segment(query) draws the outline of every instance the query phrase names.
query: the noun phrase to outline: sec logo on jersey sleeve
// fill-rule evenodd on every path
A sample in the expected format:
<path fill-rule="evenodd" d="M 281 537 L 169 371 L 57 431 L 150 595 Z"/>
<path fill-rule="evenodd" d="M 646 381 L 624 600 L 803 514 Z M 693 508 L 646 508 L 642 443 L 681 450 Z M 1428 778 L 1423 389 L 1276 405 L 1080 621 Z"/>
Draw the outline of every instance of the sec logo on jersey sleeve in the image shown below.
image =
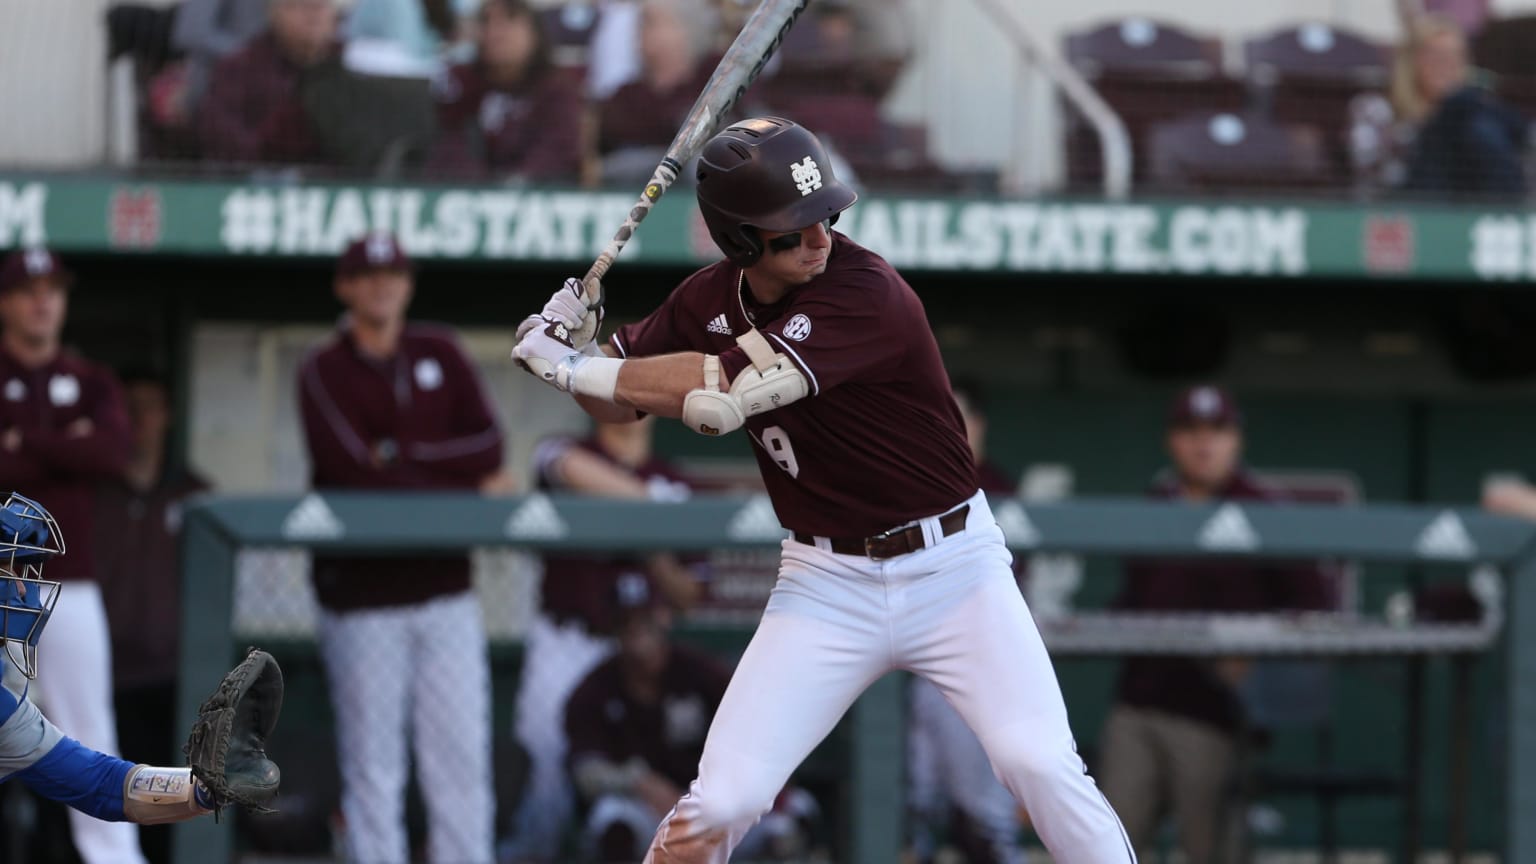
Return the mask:
<path fill-rule="evenodd" d="M 804 314 L 795 314 L 785 325 L 782 332 L 785 337 L 794 341 L 802 341 L 810 335 L 812 328 L 811 320 Z"/>

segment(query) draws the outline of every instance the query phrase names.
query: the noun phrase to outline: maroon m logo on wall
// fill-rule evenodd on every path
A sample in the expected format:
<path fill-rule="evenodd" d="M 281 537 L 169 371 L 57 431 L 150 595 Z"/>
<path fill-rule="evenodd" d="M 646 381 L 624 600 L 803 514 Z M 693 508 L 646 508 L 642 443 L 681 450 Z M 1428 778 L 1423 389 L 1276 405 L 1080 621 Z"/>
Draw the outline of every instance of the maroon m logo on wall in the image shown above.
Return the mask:
<path fill-rule="evenodd" d="M 108 230 L 110 246 L 122 248 L 150 249 L 159 246 L 163 224 L 161 193 L 153 188 L 120 188 L 113 191 L 108 208 Z"/>

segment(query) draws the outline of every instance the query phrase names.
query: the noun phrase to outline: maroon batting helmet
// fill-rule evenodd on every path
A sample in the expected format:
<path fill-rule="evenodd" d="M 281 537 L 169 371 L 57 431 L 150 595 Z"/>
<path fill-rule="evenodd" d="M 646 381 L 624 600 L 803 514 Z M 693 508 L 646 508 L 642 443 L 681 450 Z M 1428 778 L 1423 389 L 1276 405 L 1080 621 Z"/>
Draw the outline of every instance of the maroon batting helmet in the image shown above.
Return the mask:
<path fill-rule="evenodd" d="M 748 268 L 760 259 L 765 249 L 758 231 L 792 232 L 835 217 L 858 200 L 856 192 L 835 177 L 829 157 L 816 137 L 794 122 L 774 117 L 745 120 L 716 135 L 704 147 L 697 166 L 697 198 L 710 235 L 728 259 L 737 266 Z"/>

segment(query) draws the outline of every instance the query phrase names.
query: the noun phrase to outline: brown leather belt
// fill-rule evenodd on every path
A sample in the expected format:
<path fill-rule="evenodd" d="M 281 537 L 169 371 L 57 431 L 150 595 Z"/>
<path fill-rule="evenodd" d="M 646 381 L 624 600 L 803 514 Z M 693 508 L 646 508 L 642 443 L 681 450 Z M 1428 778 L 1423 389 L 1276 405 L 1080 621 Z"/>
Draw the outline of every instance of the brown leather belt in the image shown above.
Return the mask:
<path fill-rule="evenodd" d="M 894 529 L 866 538 L 828 538 L 832 552 L 837 554 L 861 556 L 876 560 L 888 559 L 924 549 L 926 545 L 922 528 L 919 523 L 902 528 Z M 942 536 L 947 537 L 964 530 L 970 508 L 967 504 L 938 518 Z M 815 545 L 815 536 L 795 531 L 793 535 L 797 542 L 807 545 Z"/>

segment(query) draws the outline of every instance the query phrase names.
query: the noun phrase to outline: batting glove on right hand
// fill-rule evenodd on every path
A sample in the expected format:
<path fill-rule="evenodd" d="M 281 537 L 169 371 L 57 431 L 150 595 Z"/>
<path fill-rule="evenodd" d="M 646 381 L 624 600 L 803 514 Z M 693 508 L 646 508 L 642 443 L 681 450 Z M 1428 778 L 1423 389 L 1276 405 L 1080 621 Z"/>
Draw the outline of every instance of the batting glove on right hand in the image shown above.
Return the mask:
<path fill-rule="evenodd" d="M 603 307 L 588 307 L 584 286 L 581 280 L 569 277 L 547 302 L 537 317 L 541 317 L 547 321 L 557 321 L 565 325 L 570 334 L 573 347 L 581 349 L 593 342 L 599 330 L 603 316 Z M 515 337 L 520 342 L 534 327 L 534 318 L 528 318 L 519 327 Z"/>

